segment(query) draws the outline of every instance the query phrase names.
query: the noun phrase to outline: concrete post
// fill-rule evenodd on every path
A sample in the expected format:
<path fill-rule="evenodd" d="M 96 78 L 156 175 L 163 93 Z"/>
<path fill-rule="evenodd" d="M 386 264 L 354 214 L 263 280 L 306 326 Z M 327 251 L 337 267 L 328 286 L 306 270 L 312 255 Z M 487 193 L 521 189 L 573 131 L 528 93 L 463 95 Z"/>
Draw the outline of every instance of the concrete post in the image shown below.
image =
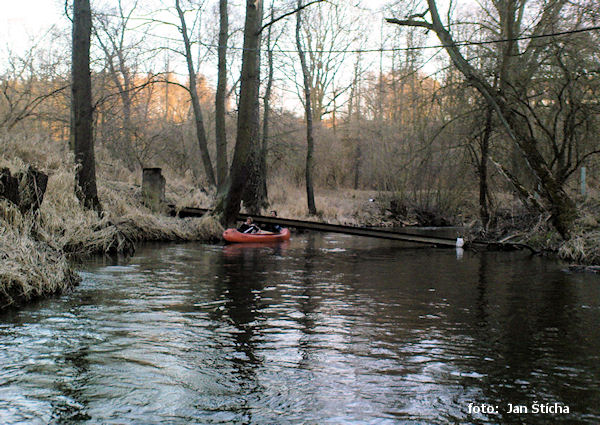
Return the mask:
<path fill-rule="evenodd" d="M 152 210 L 152 211 L 157 212 L 161 210 L 162 206 L 166 201 L 165 192 L 166 181 L 162 174 L 162 168 L 143 168 L 142 191 L 142 196 L 144 204 Z"/>

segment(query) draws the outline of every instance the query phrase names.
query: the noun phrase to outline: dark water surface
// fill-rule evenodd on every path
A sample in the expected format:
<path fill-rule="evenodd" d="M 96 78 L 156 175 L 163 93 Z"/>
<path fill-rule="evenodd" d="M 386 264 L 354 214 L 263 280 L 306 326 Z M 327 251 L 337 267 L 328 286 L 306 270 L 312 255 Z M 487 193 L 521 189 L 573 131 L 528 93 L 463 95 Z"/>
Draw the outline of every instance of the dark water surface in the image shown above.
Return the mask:
<path fill-rule="evenodd" d="M 466 253 L 457 256 L 456 250 L 408 249 L 398 243 L 337 235 L 294 235 L 292 243 L 278 247 L 249 247 L 193 244 L 144 246 L 132 259 L 116 262 L 96 260 L 83 264 L 83 283 L 70 293 L 0 317 L 0 423 L 132 423 L 379 424 L 532 423 L 600 423 L 600 277 L 564 273 L 556 262 L 519 253 Z M 534 403 L 569 408 L 569 414 L 533 413 Z M 508 413 L 509 404 L 527 407 L 528 413 Z M 473 406 L 483 406 L 494 413 L 477 413 Z"/>

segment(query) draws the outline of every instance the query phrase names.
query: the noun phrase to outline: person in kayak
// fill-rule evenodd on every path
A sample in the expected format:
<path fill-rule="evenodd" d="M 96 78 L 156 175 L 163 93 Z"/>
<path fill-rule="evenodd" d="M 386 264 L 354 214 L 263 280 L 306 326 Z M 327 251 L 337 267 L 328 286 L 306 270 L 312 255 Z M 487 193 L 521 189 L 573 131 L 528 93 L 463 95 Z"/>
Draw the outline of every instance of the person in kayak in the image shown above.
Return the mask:
<path fill-rule="evenodd" d="M 263 226 L 263 230 L 275 233 L 279 233 L 282 231 L 282 227 L 280 226 L 281 225 L 268 223 Z M 271 216 L 269 217 L 277 217 L 277 213 L 275 210 L 271 210 L 269 215 Z"/>
<path fill-rule="evenodd" d="M 247 217 L 246 221 L 237 229 L 239 232 L 244 233 L 250 234 L 251 233 L 256 233 L 260 231 L 260 229 L 257 225 L 253 223 L 253 219 L 251 217 Z"/>

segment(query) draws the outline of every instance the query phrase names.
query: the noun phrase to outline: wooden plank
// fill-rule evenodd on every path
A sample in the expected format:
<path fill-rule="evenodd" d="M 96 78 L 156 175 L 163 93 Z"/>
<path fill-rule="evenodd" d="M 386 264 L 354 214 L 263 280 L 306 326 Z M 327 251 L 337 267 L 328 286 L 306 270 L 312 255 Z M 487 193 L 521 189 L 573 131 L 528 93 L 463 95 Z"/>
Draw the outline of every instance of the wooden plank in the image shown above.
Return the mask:
<path fill-rule="evenodd" d="M 240 213 L 237 220 L 244 220 L 250 215 L 257 224 L 276 224 L 286 227 L 290 227 L 315 231 L 338 233 L 392 240 L 414 243 L 448 247 L 456 247 L 456 239 L 450 238 L 417 235 L 380 229 L 374 229 L 342 225 L 338 225 L 309 221 L 289 219 L 279 217 L 263 216 Z M 172 205 L 171 215 L 178 215 L 180 217 L 200 217 L 210 211 L 209 209 L 193 208 L 187 207 L 182 209 L 176 214 Z M 476 245 L 486 245 L 481 242 Z"/>
<path fill-rule="evenodd" d="M 325 223 L 260 216 L 252 216 L 255 222 L 260 224 L 267 223 L 278 224 L 285 227 L 291 227 L 308 230 L 346 234 L 350 235 L 371 237 L 376 238 L 440 246 L 456 247 L 456 240 L 451 238 L 436 237 L 389 231 L 389 230 L 365 228 L 350 226 L 329 224 Z M 243 215 L 243 220 L 248 215 Z"/>

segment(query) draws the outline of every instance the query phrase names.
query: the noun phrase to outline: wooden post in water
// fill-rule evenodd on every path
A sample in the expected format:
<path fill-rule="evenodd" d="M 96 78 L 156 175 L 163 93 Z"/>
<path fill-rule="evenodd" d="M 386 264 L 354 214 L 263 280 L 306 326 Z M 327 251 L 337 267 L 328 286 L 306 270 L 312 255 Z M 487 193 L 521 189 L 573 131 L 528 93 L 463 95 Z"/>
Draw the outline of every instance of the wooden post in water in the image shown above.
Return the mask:
<path fill-rule="evenodd" d="M 162 174 L 162 168 L 143 168 L 142 191 L 142 196 L 144 204 L 152 210 L 152 211 L 157 212 L 161 210 L 163 205 L 166 203 L 165 191 L 166 181 Z"/>

